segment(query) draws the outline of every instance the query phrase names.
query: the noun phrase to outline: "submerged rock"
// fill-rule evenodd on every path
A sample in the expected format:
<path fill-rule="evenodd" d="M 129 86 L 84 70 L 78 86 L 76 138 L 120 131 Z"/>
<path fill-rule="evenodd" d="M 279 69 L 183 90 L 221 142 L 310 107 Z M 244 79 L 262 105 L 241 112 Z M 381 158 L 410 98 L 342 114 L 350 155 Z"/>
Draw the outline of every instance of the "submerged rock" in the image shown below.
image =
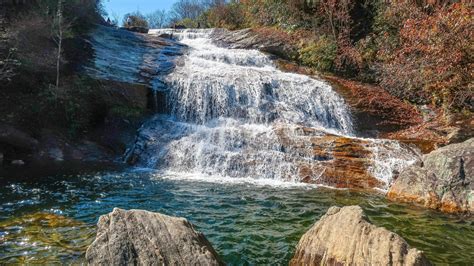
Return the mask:
<path fill-rule="evenodd" d="M 116 208 L 111 213 L 101 216 L 98 223 L 98 231 L 96 239 L 87 250 L 86 257 L 87 262 L 92 265 L 223 265 L 214 249 L 201 232 L 195 231 L 193 225 L 183 218 L 179 218 L 141 210 L 132 210 L 128 211 Z"/>
<path fill-rule="evenodd" d="M 64 261 L 73 257 L 76 259 L 78 254 L 82 254 L 86 249 L 95 233 L 95 229 L 87 224 L 64 216 L 51 213 L 38 212 L 20 216 L 14 215 L 0 221 L 0 259 L 0 265 L 19 265 L 23 264 L 40 265 L 47 265 L 70 264 Z M 81 264 L 80 261 L 76 261 L 72 264 Z"/>
<path fill-rule="evenodd" d="M 387 195 L 388 199 L 405 202 L 413 202 L 421 204 L 429 208 L 436 209 L 450 213 L 474 213 L 474 138 L 473 138 L 462 143 L 449 145 L 434 151 L 424 156 L 419 164 L 413 165 L 401 172 L 398 178 L 391 187 Z"/>
<path fill-rule="evenodd" d="M 331 207 L 323 217 L 307 232 L 303 236 L 300 240 L 295 254 L 289 265 L 431 265 L 422 252 L 414 248 L 410 248 L 406 241 L 396 234 L 384 228 L 375 226 L 368 221 L 362 210 L 359 206 L 348 206 L 343 208 L 335 207 Z"/>

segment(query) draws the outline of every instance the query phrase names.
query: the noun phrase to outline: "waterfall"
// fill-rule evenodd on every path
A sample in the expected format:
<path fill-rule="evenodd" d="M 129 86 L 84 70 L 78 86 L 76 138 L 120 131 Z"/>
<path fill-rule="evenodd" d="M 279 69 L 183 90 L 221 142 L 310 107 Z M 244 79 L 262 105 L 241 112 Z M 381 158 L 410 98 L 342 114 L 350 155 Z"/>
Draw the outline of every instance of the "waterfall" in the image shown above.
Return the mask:
<path fill-rule="evenodd" d="M 342 98 L 325 82 L 303 75 L 281 72 L 266 55 L 256 50 L 229 49 L 215 46 L 210 37 L 212 30 L 195 30 L 150 30 L 151 35 L 167 34 L 189 47 L 188 51 L 174 70 L 162 79 L 167 87 L 166 93 L 169 115 L 157 115 L 142 126 L 138 134 L 137 142 L 132 152 L 138 157 L 137 165 L 174 172 L 195 173 L 205 176 L 223 176 L 237 178 L 268 179 L 272 180 L 296 182 L 301 180 L 301 167 L 310 165 L 314 170 L 327 161 L 314 155 L 314 140 L 328 135 L 350 137 L 354 135 L 350 111 Z M 386 183 L 390 182 L 393 170 L 398 170 L 413 162 L 413 156 L 405 156 L 406 152 L 402 147 L 375 140 L 364 144 L 367 150 L 373 151 L 374 162 L 367 169 L 377 178 Z M 388 154 L 397 158 L 396 163 L 389 163 L 393 160 L 379 155 Z M 324 170 L 314 176 L 322 175 Z"/>
<path fill-rule="evenodd" d="M 293 123 L 316 127 L 326 128 L 347 134 L 352 134 L 352 125 L 350 113 L 341 97 L 334 92 L 328 84 L 302 75 L 287 73 L 278 70 L 267 56 L 255 50 L 245 50 L 220 48 L 214 45 L 209 37 L 211 30 L 185 30 L 180 32 L 176 32 L 172 35 L 191 48 L 190 54 L 185 55 L 184 65 L 178 68 L 166 78 L 170 89 L 168 100 L 172 114 L 182 121 L 200 124 L 204 124 L 221 117 L 238 119 L 244 123 L 270 124 L 275 123 Z M 154 34 L 161 32 L 155 29 Z"/>

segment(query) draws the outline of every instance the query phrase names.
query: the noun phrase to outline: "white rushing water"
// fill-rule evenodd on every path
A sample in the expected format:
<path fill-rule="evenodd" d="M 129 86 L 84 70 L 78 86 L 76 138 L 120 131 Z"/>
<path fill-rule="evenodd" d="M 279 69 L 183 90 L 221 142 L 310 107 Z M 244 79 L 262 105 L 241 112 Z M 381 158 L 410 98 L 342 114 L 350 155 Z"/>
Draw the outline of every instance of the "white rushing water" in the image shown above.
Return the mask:
<path fill-rule="evenodd" d="M 276 182 L 296 182 L 300 180 L 299 170 L 302 165 L 317 165 L 321 159 L 314 156 L 312 152 L 312 139 L 332 134 L 353 136 L 352 120 L 349 109 L 342 98 L 327 83 L 302 75 L 282 72 L 276 68 L 268 57 L 259 51 L 221 48 L 213 44 L 210 36 L 213 30 L 151 30 L 151 34 L 172 34 L 174 38 L 187 45 L 189 49 L 173 72 L 165 77 L 167 101 L 171 115 L 157 115 L 141 127 L 133 153 L 139 157 L 138 166 L 169 170 L 174 176 L 176 172 L 188 173 L 205 178 L 220 177 L 263 179 L 272 180 Z M 389 184 L 394 170 L 398 171 L 414 161 L 414 156 L 394 142 L 377 140 L 370 140 L 366 148 L 374 153 L 373 163 L 368 170 L 377 178 Z M 314 128 L 309 134 L 305 128 Z"/>
<path fill-rule="evenodd" d="M 191 48 L 190 53 L 184 57 L 184 64 L 176 69 L 167 79 L 170 90 L 169 101 L 172 113 L 180 120 L 199 124 L 203 124 L 217 118 L 229 117 L 248 123 L 268 124 L 274 122 L 299 123 L 309 126 L 328 128 L 347 134 L 353 133 L 350 114 L 341 97 L 334 92 L 328 84 L 302 75 L 287 73 L 277 70 L 269 58 L 261 52 L 254 50 L 229 49 L 217 47 L 209 37 L 212 30 L 185 30 L 180 32 L 174 32 L 173 36 Z M 153 30 L 152 34 L 167 32 L 170 30 Z"/>

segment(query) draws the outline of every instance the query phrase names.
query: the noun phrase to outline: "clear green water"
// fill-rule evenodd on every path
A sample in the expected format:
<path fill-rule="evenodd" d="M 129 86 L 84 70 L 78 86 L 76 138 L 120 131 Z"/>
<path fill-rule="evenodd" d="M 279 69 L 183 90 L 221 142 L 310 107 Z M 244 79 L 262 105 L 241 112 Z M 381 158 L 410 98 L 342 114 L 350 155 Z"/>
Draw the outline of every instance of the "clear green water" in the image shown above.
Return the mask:
<path fill-rule="evenodd" d="M 472 219 L 445 215 L 410 206 L 387 202 L 382 195 L 318 188 L 282 186 L 264 186 L 247 183 L 211 183 L 207 182 L 163 179 L 151 172 L 120 171 L 60 175 L 32 178 L 25 175 L 8 178 L 0 178 L 0 264 L 25 262 L 34 263 L 82 263 L 85 250 L 95 236 L 95 225 L 100 215 L 110 212 L 115 206 L 127 209 L 138 208 L 188 218 L 205 234 L 225 261 L 231 265 L 282 265 L 287 264 L 301 235 L 332 205 L 340 206 L 358 204 L 362 206 L 373 223 L 390 229 L 401 235 L 413 246 L 425 251 L 432 261 L 439 264 L 474 265 L 474 223 Z"/>

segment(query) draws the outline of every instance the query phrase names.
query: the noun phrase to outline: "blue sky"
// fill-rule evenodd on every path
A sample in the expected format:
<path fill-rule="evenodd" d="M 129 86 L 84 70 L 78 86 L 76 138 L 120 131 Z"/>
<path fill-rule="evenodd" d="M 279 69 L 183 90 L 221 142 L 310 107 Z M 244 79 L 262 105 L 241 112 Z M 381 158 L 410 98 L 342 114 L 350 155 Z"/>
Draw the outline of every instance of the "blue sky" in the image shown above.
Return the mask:
<path fill-rule="evenodd" d="M 169 10 L 172 5 L 176 0 L 104 0 L 103 2 L 106 10 L 111 18 L 113 14 L 119 15 L 121 20 L 124 14 L 135 11 L 139 10 L 141 12 L 145 14 L 150 13 L 156 10 L 161 9 Z"/>

